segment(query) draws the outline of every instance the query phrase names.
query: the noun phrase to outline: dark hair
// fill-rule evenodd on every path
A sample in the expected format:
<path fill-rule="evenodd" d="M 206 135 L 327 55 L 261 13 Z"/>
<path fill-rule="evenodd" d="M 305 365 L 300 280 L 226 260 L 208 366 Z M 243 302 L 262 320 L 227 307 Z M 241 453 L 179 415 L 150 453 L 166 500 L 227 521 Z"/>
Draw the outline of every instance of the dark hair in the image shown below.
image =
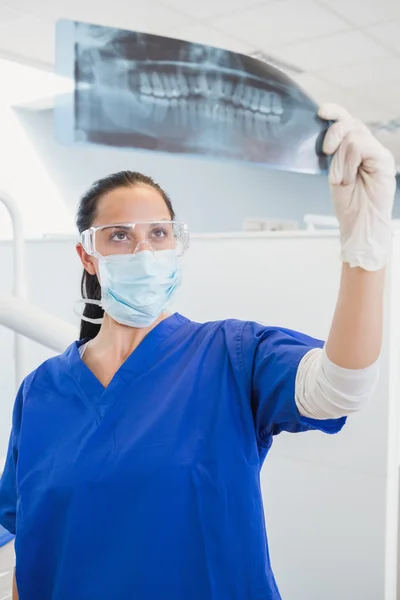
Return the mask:
<path fill-rule="evenodd" d="M 98 203 L 103 196 L 108 193 L 122 187 L 132 187 L 138 185 L 145 185 L 150 187 L 159 192 L 165 202 L 171 216 L 171 220 L 175 220 L 175 215 L 170 198 L 163 190 L 153 179 L 138 172 L 128 171 L 120 171 L 94 182 L 90 189 L 83 195 L 80 201 L 77 213 L 76 222 L 79 233 L 81 233 L 92 226 L 96 216 Z M 98 300 L 101 300 L 101 288 L 97 276 L 90 274 L 84 269 L 81 282 L 81 294 L 84 299 L 86 291 L 86 298 Z M 80 339 L 93 339 L 98 333 L 101 326 L 82 320 L 80 328 Z M 94 319 L 103 317 L 104 313 L 103 309 L 96 305 L 86 303 L 83 314 L 88 317 Z"/>

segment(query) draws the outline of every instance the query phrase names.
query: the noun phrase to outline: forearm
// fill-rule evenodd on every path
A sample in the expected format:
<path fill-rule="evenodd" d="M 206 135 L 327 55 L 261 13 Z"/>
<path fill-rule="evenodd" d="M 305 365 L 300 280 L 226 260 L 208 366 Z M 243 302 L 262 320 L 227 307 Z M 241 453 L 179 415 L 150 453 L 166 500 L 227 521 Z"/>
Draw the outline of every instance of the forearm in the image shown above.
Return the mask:
<path fill-rule="evenodd" d="M 342 268 L 342 274 L 339 295 L 330 331 L 326 345 L 326 352 L 328 357 L 334 364 L 347 369 L 363 369 L 373 364 L 378 358 L 381 350 L 383 323 L 383 301 L 385 277 L 385 269 L 373 272 L 369 272 L 359 268 L 352 268 L 345 262 Z"/>
<path fill-rule="evenodd" d="M 331 193 L 340 228 L 341 254 L 343 265 L 339 295 L 329 335 L 323 351 L 315 349 L 305 355 L 299 365 L 296 378 L 295 398 L 299 411 L 303 416 L 320 419 L 344 416 L 360 409 L 373 395 L 379 376 L 379 358 L 382 344 L 385 267 L 390 257 L 392 236 L 391 218 L 396 184 L 396 170 L 392 155 L 374 138 L 369 130 L 340 107 L 333 105 L 324 105 L 319 111 L 319 116 L 328 121 L 334 121 L 326 133 L 323 144 L 324 153 L 332 157 L 329 174 Z"/>
<path fill-rule="evenodd" d="M 19 600 L 18 592 L 17 587 L 15 574 L 15 570 L 14 573 L 13 583 L 12 596 L 12 600 Z"/>
<path fill-rule="evenodd" d="M 296 379 L 296 403 L 300 412 L 303 416 L 320 419 L 335 418 L 348 415 L 361 409 L 367 403 L 374 391 L 378 378 L 379 370 L 377 362 L 380 353 L 382 340 L 383 302 L 385 270 L 369 272 L 359 268 L 351 268 L 344 262 L 338 299 L 329 336 L 325 346 L 325 353 L 317 349 L 306 354 L 300 364 Z"/>

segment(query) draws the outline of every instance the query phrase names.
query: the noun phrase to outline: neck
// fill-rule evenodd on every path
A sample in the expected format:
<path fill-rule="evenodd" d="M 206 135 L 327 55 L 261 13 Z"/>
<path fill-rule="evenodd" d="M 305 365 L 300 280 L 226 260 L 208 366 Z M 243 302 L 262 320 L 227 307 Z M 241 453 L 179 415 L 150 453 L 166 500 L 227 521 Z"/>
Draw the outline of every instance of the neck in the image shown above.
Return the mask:
<path fill-rule="evenodd" d="M 110 317 L 109 315 L 105 314 L 101 328 L 97 336 L 90 343 L 91 350 L 97 354 L 106 355 L 112 355 L 114 359 L 123 362 L 139 345 L 152 329 L 154 329 L 158 324 L 169 316 L 167 313 L 162 313 L 151 326 L 143 328 L 135 328 L 119 324 Z"/>

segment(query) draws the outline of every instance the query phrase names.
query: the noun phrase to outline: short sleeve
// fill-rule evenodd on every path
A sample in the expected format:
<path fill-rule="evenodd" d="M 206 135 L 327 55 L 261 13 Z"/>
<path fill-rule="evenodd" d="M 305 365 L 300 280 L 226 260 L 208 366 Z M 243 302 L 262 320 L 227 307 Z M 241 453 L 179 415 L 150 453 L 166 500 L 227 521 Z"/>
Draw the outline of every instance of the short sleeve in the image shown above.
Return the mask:
<path fill-rule="evenodd" d="M 249 387 L 251 391 L 251 401 L 258 439 L 267 441 L 272 435 L 276 435 L 283 431 L 296 433 L 311 430 L 319 430 L 325 433 L 331 434 L 338 433 L 345 423 L 346 418 L 323 420 L 312 419 L 301 416 L 297 408 L 295 400 L 295 385 L 298 366 L 303 356 L 313 348 L 323 348 L 324 342 L 305 335 L 301 333 L 287 329 L 262 326 L 256 323 L 248 322 L 243 327 L 241 339 L 241 359 L 249 381 Z"/>
<path fill-rule="evenodd" d="M 16 518 L 17 492 L 16 473 L 18 457 L 18 450 L 22 411 L 22 385 L 16 399 L 13 412 L 12 427 L 6 459 L 3 473 L 0 480 L 0 524 L 11 533 L 15 535 L 16 531 Z"/>

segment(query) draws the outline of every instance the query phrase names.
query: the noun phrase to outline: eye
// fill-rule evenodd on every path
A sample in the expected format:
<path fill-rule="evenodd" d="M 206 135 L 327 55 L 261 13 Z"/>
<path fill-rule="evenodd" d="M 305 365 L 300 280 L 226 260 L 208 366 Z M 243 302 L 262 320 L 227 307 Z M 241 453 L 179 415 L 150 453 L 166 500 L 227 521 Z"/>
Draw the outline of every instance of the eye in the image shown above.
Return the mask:
<path fill-rule="evenodd" d="M 153 237 L 157 239 L 162 239 L 168 236 L 168 232 L 166 229 L 159 227 L 160 228 L 153 229 L 151 235 Z"/>
<path fill-rule="evenodd" d="M 119 242 L 123 242 L 128 240 L 128 236 L 126 231 L 122 230 L 118 230 L 120 231 L 116 231 L 111 234 L 110 239 L 113 241 Z"/>

